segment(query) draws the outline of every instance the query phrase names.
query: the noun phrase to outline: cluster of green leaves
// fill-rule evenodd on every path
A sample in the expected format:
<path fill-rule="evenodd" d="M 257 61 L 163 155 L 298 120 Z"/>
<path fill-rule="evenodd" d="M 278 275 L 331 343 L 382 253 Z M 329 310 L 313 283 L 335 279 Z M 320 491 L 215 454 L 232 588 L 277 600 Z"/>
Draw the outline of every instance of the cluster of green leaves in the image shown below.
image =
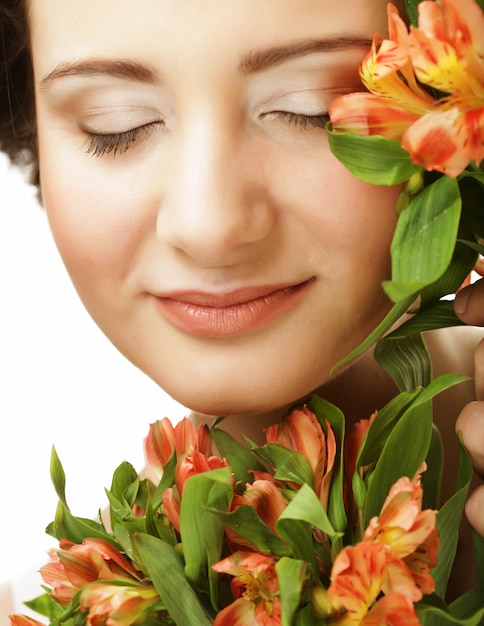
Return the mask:
<path fill-rule="evenodd" d="M 402 194 L 421 177 L 422 188 L 417 184 L 418 193 L 408 195 L 406 206 L 399 215 L 391 247 L 392 278 L 382 285 L 394 305 L 384 320 L 344 361 L 352 359 L 365 351 L 385 335 L 385 344 L 380 347 L 380 355 L 389 350 L 399 352 L 401 357 L 408 351 L 409 342 L 418 342 L 415 336 L 432 329 L 461 325 L 447 297 L 454 294 L 472 270 L 479 254 L 484 254 L 484 221 L 482 213 L 482 199 L 484 195 L 484 172 L 470 168 L 457 179 L 433 173 L 425 173 L 421 167 L 412 163 L 410 156 L 397 141 L 377 136 L 365 137 L 350 133 L 334 133 L 328 127 L 328 136 L 333 153 L 359 179 L 375 185 L 403 185 Z M 386 334 L 409 309 L 414 315 L 391 335 Z M 403 382 L 398 380 L 399 388 L 403 389 Z"/>

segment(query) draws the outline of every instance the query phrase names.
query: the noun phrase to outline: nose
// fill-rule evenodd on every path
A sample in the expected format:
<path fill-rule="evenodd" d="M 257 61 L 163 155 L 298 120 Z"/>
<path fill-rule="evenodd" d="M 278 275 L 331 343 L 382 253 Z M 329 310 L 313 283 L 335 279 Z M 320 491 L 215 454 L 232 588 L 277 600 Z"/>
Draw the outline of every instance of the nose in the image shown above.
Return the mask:
<path fill-rule="evenodd" d="M 174 140 L 173 159 L 168 172 L 163 175 L 163 193 L 158 212 L 157 233 L 159 240 L 180 251 L 202 266 L 226 266 L 239 262 L 240 256 L 252 244 L 260 243 L 270 234 L 273 223 L 273 213 L 268 191 L 265 187 L 259 166 L 246 141 L 227 129 L 223 129 L 213 116 L 199 116 L 196 123 L 189 126 Z"/>

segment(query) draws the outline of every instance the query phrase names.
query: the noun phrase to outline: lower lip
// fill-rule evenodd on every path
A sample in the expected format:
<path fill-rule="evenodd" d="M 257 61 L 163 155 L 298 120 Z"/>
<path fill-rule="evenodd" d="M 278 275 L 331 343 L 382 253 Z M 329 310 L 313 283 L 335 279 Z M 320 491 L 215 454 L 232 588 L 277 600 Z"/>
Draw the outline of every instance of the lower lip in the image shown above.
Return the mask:
<path fill-rule="evenodd" d="M 272 321 L 295 307 L 304 296 L 309 287 L 311 281 L 307 281 L 296 286 L 284 289 L 278 289 L 264 296 L 245 302 L 224 307 L 202 306 L 169 298 L 155 297 L 156 305 L 166 320 L 181 330 L 193 335 L 208 337 L 228 337 L 246 334 L 266 325 Z"/>

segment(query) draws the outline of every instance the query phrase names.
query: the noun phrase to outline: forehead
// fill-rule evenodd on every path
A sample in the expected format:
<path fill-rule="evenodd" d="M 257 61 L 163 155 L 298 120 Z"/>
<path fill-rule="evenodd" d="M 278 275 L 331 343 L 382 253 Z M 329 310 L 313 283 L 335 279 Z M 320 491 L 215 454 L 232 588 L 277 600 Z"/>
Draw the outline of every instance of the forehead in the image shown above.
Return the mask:
<path fill-rule="evenodd" d="M 166 0 L 48 0 L 30 0 L 30 21 L 35 71 L 47 73 L 58 64 L 73 59 L 96 56 L 135 57 L 155 65 L 159 62 L 180 63 L 187 61 L 203 66 L 203 59 L 207 58 L 211 65 L 237 61 L 248 50 L 287 44 L 293 40 L 350 35 L 371 39 L 375 32 L 385 33 L 386 27 L 386 0 L 277 0 Z"/>

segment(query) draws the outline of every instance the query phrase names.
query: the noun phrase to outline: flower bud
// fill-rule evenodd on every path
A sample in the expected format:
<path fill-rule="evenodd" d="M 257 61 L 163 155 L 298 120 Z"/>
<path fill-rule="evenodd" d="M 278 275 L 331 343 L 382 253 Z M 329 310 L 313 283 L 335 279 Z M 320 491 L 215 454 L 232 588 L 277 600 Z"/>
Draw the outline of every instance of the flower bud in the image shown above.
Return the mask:
<path fill-rule="evenodd" d="M 405 186 L 406 193 L 410 197 L 414 196 L 422 190 L 424 186 L 424 173 L 423 169 L 419 169 L 406 181 Z"/>
<path fill-rule="evenodd" d="M 316 617 L 322 619 L 329 617 L 335 614 L 336 610 L 335 608 L 329 599 L 326 589 L 319 584 L 313 587 L 311 591 L 311 609 Z"/>

